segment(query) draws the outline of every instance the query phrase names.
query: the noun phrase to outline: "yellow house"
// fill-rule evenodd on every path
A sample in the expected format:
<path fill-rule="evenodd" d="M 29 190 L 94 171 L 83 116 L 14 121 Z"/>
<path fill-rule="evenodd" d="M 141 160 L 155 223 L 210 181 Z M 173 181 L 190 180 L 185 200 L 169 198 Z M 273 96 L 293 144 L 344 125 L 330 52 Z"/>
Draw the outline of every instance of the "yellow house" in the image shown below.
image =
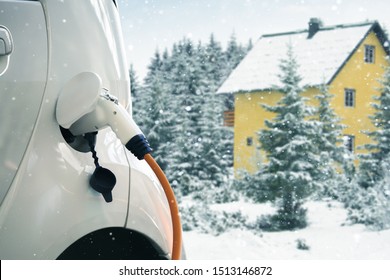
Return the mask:
<path fill-rule="evenodd" d="M 352 153 L 365 152 L 356 148 L 371 141 L 364 132 L 375 129 L 369 117 L 374 111 L 371 105 L 374 96 L 379 94 L 380 84 L 378 80 L 382 78 L 384 67 L 389 65 L 385 57 L 389 54 L 388 40 L 378 22 L 369 22 L 331 26 L 323 26 L 319 19 L 314 18 L 310 20 L 308 29 L 291 32 L 264 35 L 260 37 L 251 50 L 217 91 L 222 94 L 234 94 L 234 109 L 230 112 L 224 114 L 231 118 L 224 123 L 234 127 L 234 167 L 235 171 L 243 169 L 254 173 L 264 161 L 265 157 L 264 153 L 259 150 L 258 134 L 259 130 L 265 128 L 264 120 L 271 119 L 275 116 L 263 108 L 261 104 L 273 105 L 282 97 L 275 89 L 280 83 L 278 76 L 280 72 L 279 66 L 281 59 L 286 58 L 288 45 L 292 45 L 293 51 L 299 65 L 299 73 L 302 78 L 302 84 L 306 89 L 304 94 L 312 105 L 315 105 L 314 96 L 319 93 L 318 86 L 324 83 L 328 85 L 330 93 L 335 95 L 330 104 L 346 127 L 343 132 L 346 146 Z"/>

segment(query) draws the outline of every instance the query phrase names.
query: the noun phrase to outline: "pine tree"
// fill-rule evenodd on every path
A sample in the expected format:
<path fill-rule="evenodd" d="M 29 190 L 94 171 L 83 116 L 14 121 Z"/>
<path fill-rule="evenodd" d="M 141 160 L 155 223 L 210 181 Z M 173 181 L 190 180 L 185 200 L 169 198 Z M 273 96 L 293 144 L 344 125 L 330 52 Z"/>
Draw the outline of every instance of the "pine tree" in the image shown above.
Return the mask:
<path fill-rule="evenodd" d="M 366 134 L 372 139 L 374 143 L 363 146 L 369 151 L 369 153 L 361 156 L 358 179 L 359 185 L 365 188 L 372 187 L 378 182 L 382 180 L 384 176 L 383 171 L 380 167 L 381 162 L 390 156 L 390 67 L 387 67 L 381 82 L 382 86 L 380 92 L 381 92 L 380 96 L 374 98 L 377 102 L 373 103 L 373 105 L 375 112 L 370 118 L 376 129 Z"/>
<path fill-rule="evenodd" d="M 387 67 L 381 82 L 380 96 L 374 97 L 376 101 L 373 105 L 375 113 L 370 117 L 376 129 L 366 134 L 373 140 L 373 143 L 364 146 L 369 152 L 360 156 L 359 172 L 357 172 L 356 181 L 353 182 L 351 191 L 346 192 L 344 201 L 345 205 L 348 210 L 348 219 L 355 223 L 361 223 L 371 228 L 378 229 L 385 229 L 390 227 L 390 130 L 390 67 Z"/>
<path fill-rule="evenodd" d="M 165 75 L 166 71 L 166 62 L 168 58 L 166 57 L 161 58 L 160 54 L 157 50 L 148 68 L 148 72 L 141 91 L 136 95 L 136 102 L 134 105 L 134 117 L 140 127 L 146 135 L 151 146 L 154 151 L 154 156 L 164 170 L 166 167 L 167 151 L 162 144 L 170 141 L 170 136 L 168 126 L 171 123 L 174 116 L 173 112 L 169 109 L 169 85 Z"/>
<path fill-rule="evenodd" d="M 201 156 L 199 159 L 202 169 L 199 175 L 202 180 L 211 188 L 217 187 L 216 193 L 221 194 L 227 199 L 226 194 L 222 194 L 225 189 L 220 187 L 228 187 L 231 162 L 233 136 L 232 131 L 222 125 L 222 120 L 224 108 L 224 100 L 223 96 L 217 95 L 216 92 L 222 81 L 225 62 L 221 45 L 215 39 L 211 34 L 209 42 L 206 47 L 200 49 L 201 53 L 199 54 L 202 59 L 202 76 L 207 77 L 205 87 L 205 91 L 203 97 L 204 102 L 202 112 L 200 119 L 200 132 L 201 140 L 199 144 L 201 145 Z M 222 197 L 213 199 L 220 200 L 224 200 Z"/>
<path fill-rule="evenodd" d="M 322 195 L 330 196 L 334 198 L 339 197 L 338 188 L 340 181 L 345 179 L 344 176 L 338 173 L 336 169 L 342 167 L 346 176 L 350 178 L 353 174 L 354 166 L 350 154 L 342 143 L 342 130 L 346 127 L 340 124 L 340 119 L 331 107 L 330 102 L 333 97 L 329 92 L 326 85 L 323 84 L 319 86 L 320 92 L 316 97 L 319 102 L 317 113 L 321 128 L 320 132 L 316 140 L 316 143 L 319 147 L 321 159 L 319 167 L 320 175 L 319 182 L 322 186 L 320 191 Z"/>
<path fill-rule="evenodd" d="M 226 57 L 226 77 L 230 74 L 233 69 L 239 64 L 244 57 L 251 46 L 249 40 L 248 47 L 249 48 L 245 48 L 241 45 L 237 43 L 237 40 L 235 34 L 233 33 L 230 38 L 228 42 L 226 52 L 225 51 Z"/>
<path fill-rule="evenodd" d="M 373 140 L 373 144 L 368 144 L 364 146 L 369 152 L 360 156 L 360 160 L 359 169 L 354 180 L 351 183 L 350 191 L 345 192 L 343 203 L 348 210 L 348 219 L 354 223 L 360 223 L 377 230 L 386 229 L 390 227 L 390 67 L 387 67 L 381 82 L 380 95 L 373 99 L 377 101 L 371 105 L 375 108 L 374 114 L 370 117 L 376 129 L 366 133 Z"/>
<path fill-rule="evenodd" d="M 318 167 L 320 163 L 319 151 L 315 140 L 320 130 L 319 122 L 310 118 L 315 112 L 314 108 L 307 106 L 302 95 L 303 89 L 299 85 L 301 78 L 298 73 L 298 66 L 291 45 L 288 45 L 287 59 L 281 60 L 280 68 L 281 72 L 280 79 L 282 86 L 279 90 L 283 96 L 276 106 L 263 105 L 265 109 L 276 114 L 274 119 L 265 121 L 267 129 L 260 130 L 259 137 L 261 147 L 267 154 L 268 161 L 260 173 L 261 181 L 273 191 L 276 199 L 280 203 L 278 212 L 273 221 L 278 229 L 290 229 L 306 227 L 306 211 L 302 207 L 304 200 L 318 185 L 317 180 L 319 176 Z"/>
<path fill-rule="evenodd" d="M 201 167 L 199 162 L 200 154 L 200 142 L 201 140 L 199 123 L 203 108 L 203 95 L 205 91 L 205 80 L 202 74 L 201 65 L 198 54 L 198 48 L 194 46 L 193 42 L 188 39 L 183 39 L 179 43 L 174 45 L 171 58 L 171 63 L 172 67 L 170 73 L 171 97 L 170 95 L 171 104 L 170 108 L 176 114 L 172 124 L 172 130 L 173 138 L 170 144 L 172 149 L 169 158 L 169 165 L 167 171 L 168 178 L 172 178 L 172 185 L 180 190 L 183 195 L 202 189 L 203 185 L 199 178 L 199 174 Z"/>
<path fill-rule="evenodd" d="M 208 44 L 202 49 L 200 49 L 201 53 L 200 54 L 202 58 L 202 63 L 209 85 L 211 91 L 216 92 L 218 88 L 222 83 L 225 78 L 225 69 L 227 61 L 223 51 L 220 43 L 216 41 L 214 34 L 211 34 L 209 40 Z"/>
<path fill-rule="evenodd" d="M 363 224 L 372 229 L 377 230 L 381 230 L 390 228 L 390 157 L 386 157 L 383 161 L 379 163 L 379 166 L 382 177 L 380 181 L 376 182 L 373 186 L 366 188 L 360 186 L 357 182 L 353 181 L 350 185 L 350 190 L 346 193 L 344 201 L 345 206 L 348 211 L 348 220 L 354 223 L 358 223 Z"/>

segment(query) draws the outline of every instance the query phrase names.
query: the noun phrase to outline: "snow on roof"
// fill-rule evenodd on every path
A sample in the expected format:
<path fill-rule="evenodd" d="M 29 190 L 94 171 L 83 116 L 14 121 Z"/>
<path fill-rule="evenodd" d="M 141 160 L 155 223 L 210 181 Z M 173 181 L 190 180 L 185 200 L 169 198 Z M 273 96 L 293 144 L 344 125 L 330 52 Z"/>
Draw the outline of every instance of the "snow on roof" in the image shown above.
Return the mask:
<path fill-rule="evenodd" d="M 280 71 L 279 67 L 281 59 L 287 57 L 287 47 L 290 43 L 293 48 L 293 52 L 299 65 L 298 71 L 302 78 L 302 85 L 318 85 L 325 82 L 328 83 L 364 38 L 373 25 L 373 22 L 366 22 L 366 23 L 350 25 L 341 25 L 330 27 L 321 28 L 311 39 L 308 39 L 308 30 L 284 33 L 265 35 L 260 38 L 251 50 L 237 67 L 233 71 L 219 89 L 217 93 L 231 93 L 238 92 L 270 89 L 280 85 L 279 77 Z"/>

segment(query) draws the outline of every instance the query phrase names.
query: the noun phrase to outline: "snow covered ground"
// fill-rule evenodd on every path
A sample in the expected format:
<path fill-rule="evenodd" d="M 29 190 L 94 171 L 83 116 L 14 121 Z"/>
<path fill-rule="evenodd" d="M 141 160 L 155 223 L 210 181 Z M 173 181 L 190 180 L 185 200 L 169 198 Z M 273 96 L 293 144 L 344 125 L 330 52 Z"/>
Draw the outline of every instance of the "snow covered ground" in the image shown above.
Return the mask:
<path fill-rule="evenodd" d="M 232 229 L 218 236 L 199 233 L 195 231 L 184 232 L 184 240 L 188 260 L 232 260 L 236 259 L 247 260 L 263 259 L 298 260 L 304 259 L 327 260 L 390 260 L 390 230 L 382 231 L 371 231 L 361 225 L 349 225 L 345 224 L 347 213 L 337 202 L 310 202 L 305 205 L 308 209 L 309 226 L 303 230 L 279 232 L 263 232 L 255 233 L 241 229 Z M 235 211 L 240 210 L 251 219 L 255 219 L 259 215 L 268 213 L 274 209 L 268 205 L 257 205 L 240 202 L 214 206 L 213 210 Z M 298 240 L 302 240 L 309 247 L 306 251 L 297 248 Z"/>

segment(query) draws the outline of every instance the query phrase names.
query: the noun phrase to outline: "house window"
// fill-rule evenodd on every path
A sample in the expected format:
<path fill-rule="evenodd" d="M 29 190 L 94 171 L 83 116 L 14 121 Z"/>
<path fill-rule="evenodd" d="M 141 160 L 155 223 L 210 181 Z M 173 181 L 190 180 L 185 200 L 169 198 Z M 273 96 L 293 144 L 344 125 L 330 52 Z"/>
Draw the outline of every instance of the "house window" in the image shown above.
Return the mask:
<path fill-rule="evenodd" d="M 375 46 L 371 45 L 365 45 L 365 52 L 364 61 L 367 63 L 374 63 L 375 61 Z"/>
<path fill-rule="evenodd" d="M 355 146 L 355 136 L 351 135 L 345 135 L 343 141 L 344 139 L 343 143 L 344 141 L 344 146 L 346 147 L 348 151 L 353 152 L 354 152 Z"/>
<path fill-rule="evenodd" d="M 247 137 L 246 142 L 247 142 L 247 146 L 252 146 L 253 144 L 253 137 Z"/>
<path fill-rule="evenodd" d="M 355 107 L 355 99 L 356 91 L 353 89 L 345 89 L 345 106 L 348 107 Z"/>

